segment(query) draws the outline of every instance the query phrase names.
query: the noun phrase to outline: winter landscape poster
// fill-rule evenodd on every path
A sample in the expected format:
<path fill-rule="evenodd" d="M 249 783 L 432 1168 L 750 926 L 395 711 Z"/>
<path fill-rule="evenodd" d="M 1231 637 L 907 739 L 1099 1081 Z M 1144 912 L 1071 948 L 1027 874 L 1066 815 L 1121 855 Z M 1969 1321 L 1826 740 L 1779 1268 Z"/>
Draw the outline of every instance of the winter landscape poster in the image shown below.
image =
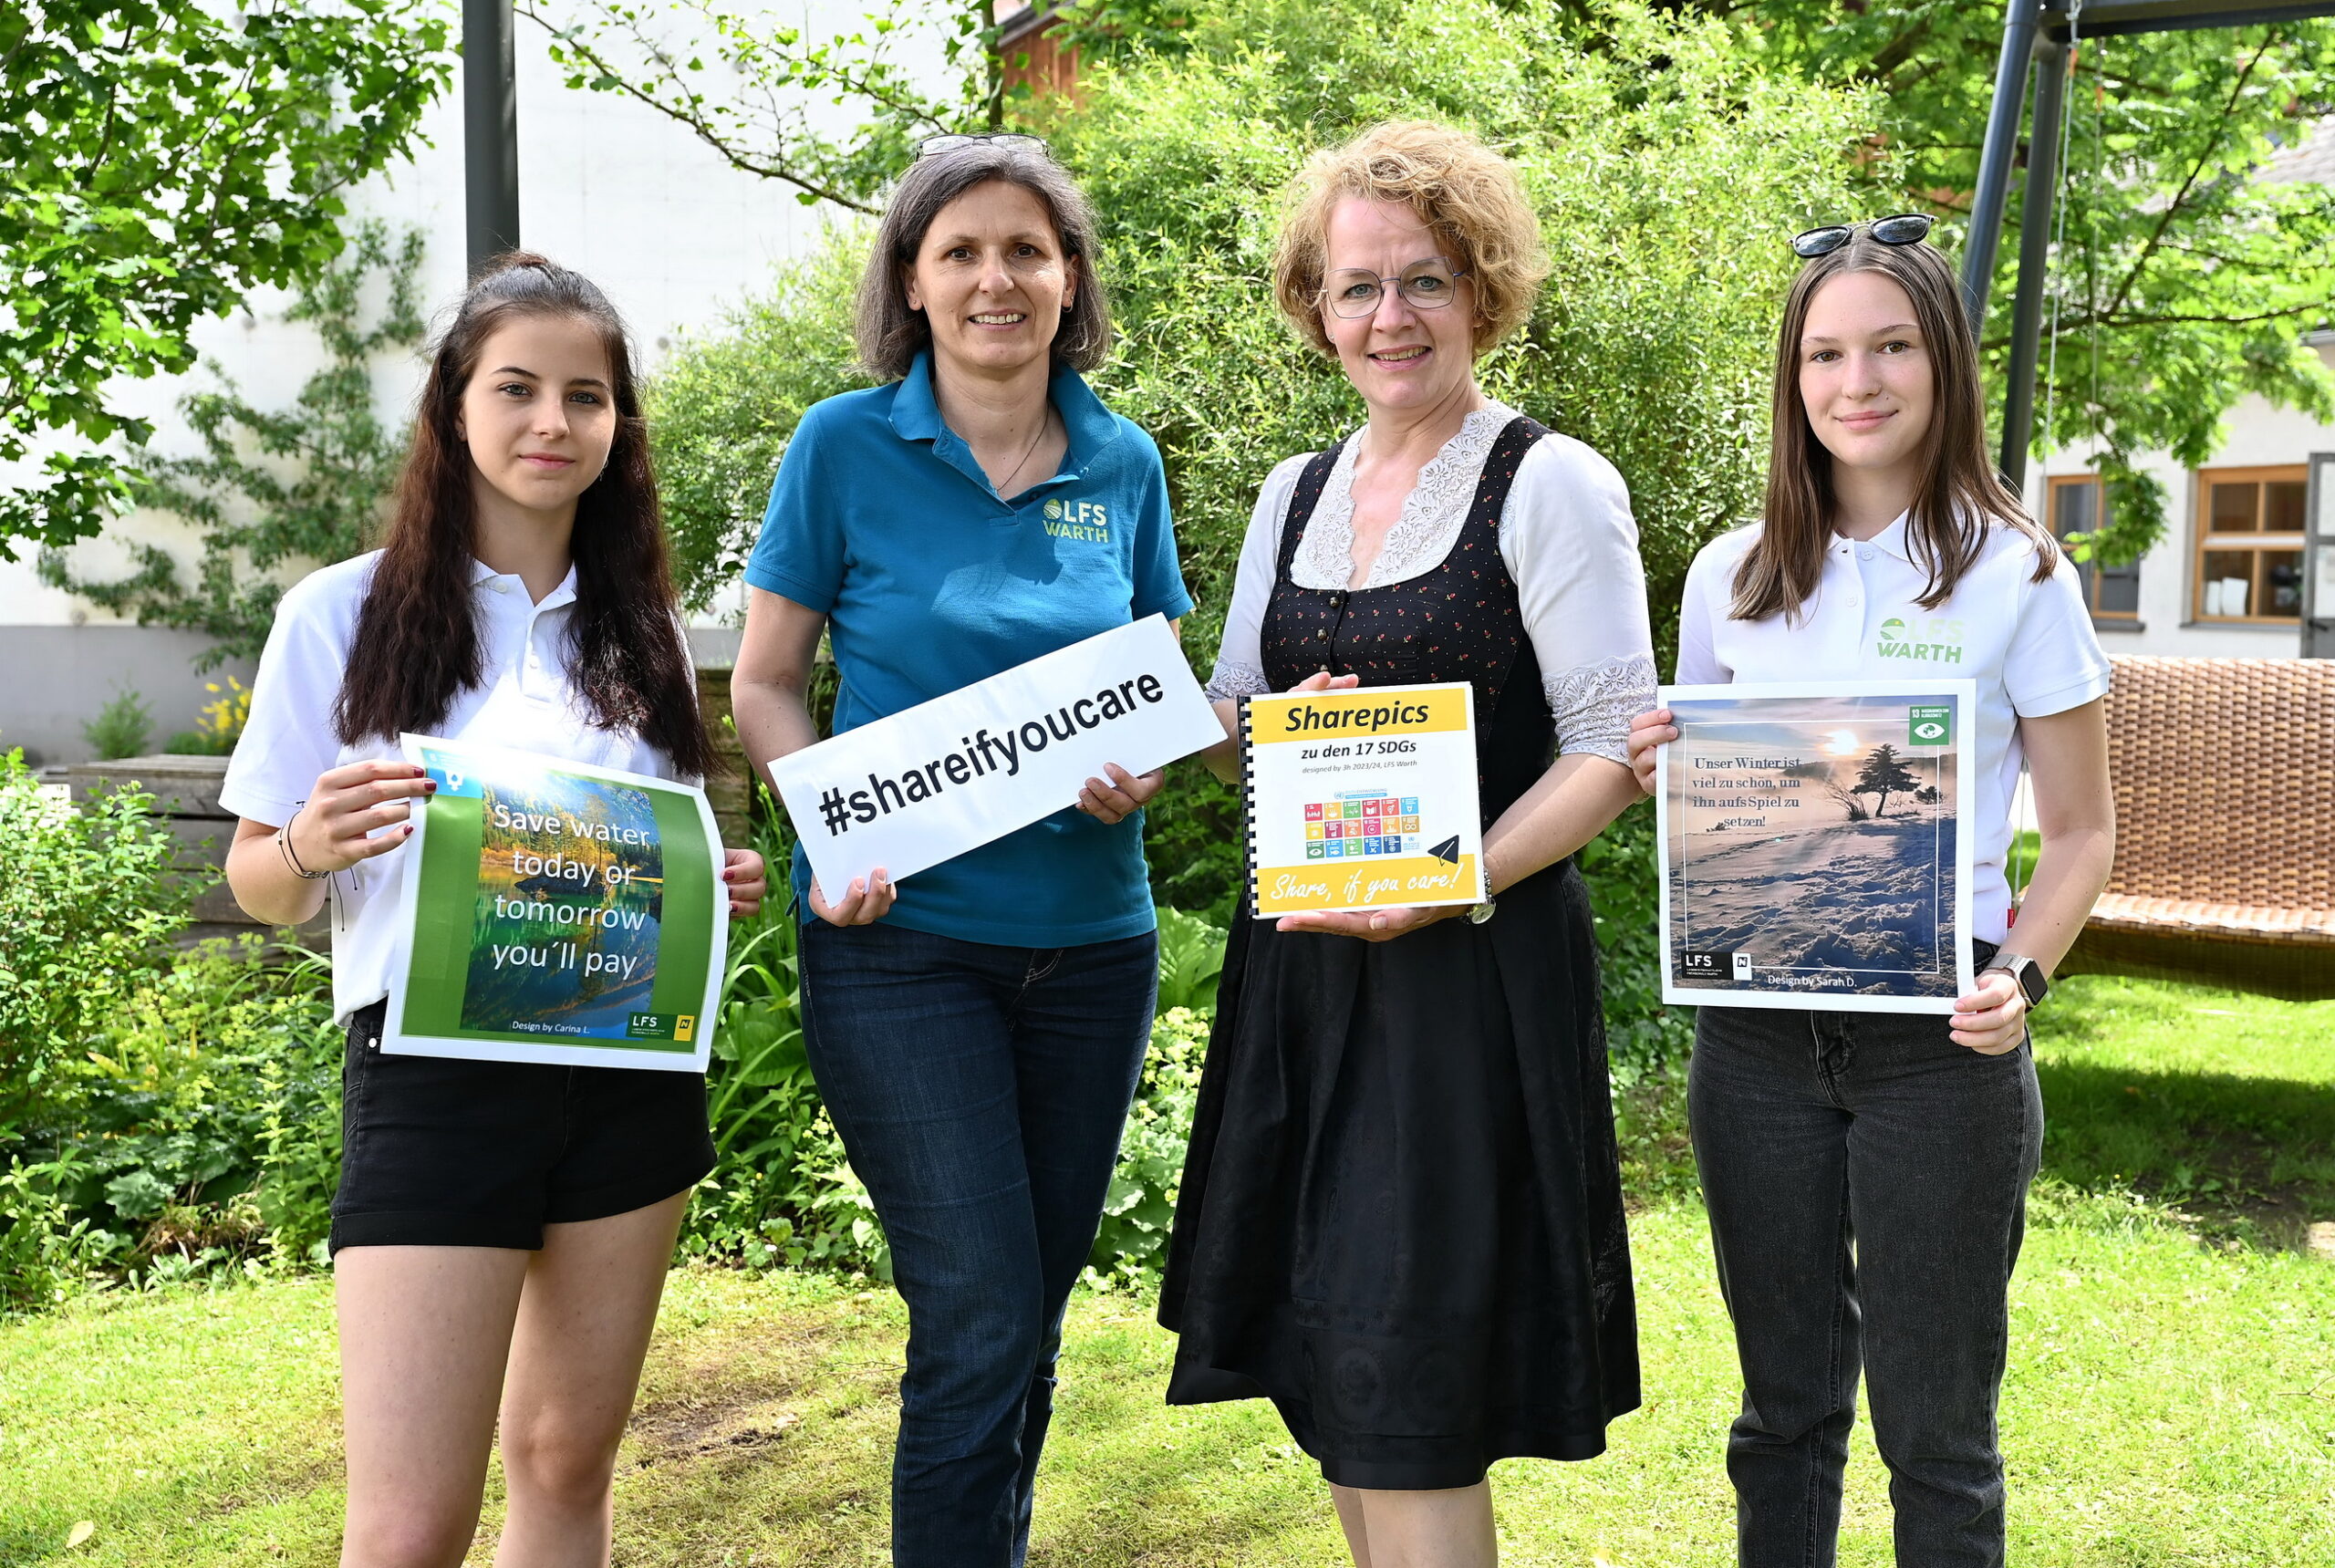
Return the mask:
<path fill-rule="evenodd" d="M 1670 687 L 1662 691 L 1680 737 L 1661 750 L 1656 785 L 1667 1002 L 1947 1013 L 1972 983 L 1968 919 L 1969 844 L 1962 827 L 1969 768 L 1967 747 L 1976 688 L 1967 680 Z"/>

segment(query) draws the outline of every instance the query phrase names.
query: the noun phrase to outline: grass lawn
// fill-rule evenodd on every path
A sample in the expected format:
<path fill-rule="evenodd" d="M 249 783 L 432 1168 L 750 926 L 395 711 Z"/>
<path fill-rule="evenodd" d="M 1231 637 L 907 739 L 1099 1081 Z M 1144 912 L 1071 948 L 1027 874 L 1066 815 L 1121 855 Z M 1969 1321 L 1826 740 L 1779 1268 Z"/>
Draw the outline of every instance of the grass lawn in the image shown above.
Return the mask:
<path fill-rule="evenodd" d="M 2335 1564 L 2335 1263 L 2299 1244 L 2307 1220 L 2335 1219 L 2335 1003 L 2303 1006 L 2174 986 L 2070 981 L 2049 1015 L 2042 1069 L 2052 1126 L 2015 1294 L 2016 1331 L 2002 1419 L 2012 1469 L 2014 1560 L 2092 1568 Z M 309 1280 L 90 1301 L 0 1328 L 0 1563 L 328 1564 L 335 1560 L 339 1496 L 329 1282 Z M 619 1563 L 629 1568 L 884 1562 L 886 1469 L 904 1320 L 893 1298 L 828 1278 L 677 1272 L 619 1474 Z M 1074 1303 L 1032 1563 L 1087 1567 L 1343 1563 L 1318 1475 L 1261 1405 L 1169 1411 L 1158 1402 L 1172 1344 L 1137 1301 L 1086 1294 Z M 1633 1568 L 1732 1563 L 1730 1512 L 1718 1442 L 1735 1402 L 1731 1347 L 1691 1186 L 1667 1165 L 1677 1142 L 1667 1102 L 1634 1107 L 1635 1168 L 1656 1197 L 1633 1218 L 1648 1407 L 1614 1424 L 1609 1455 L 1584 1466 L 1508 1462 L 1494 1471 L 1508 1562 Z M 1843 1563 L 1889 1563 L 1885 1476 L 1863 1437 L 1854 1455 Z M 475 1563 L 488 1562 L 497 1505 L 492 1499 Z"/>

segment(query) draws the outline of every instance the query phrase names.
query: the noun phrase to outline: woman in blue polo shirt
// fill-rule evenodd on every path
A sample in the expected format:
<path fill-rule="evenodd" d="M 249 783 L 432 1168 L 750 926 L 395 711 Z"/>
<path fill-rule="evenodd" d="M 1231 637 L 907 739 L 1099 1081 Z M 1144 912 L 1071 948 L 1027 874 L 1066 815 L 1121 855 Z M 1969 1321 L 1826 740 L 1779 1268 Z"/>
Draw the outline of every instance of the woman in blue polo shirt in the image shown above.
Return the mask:
<path fill-rule="evenodd" d="M 874 865 L 845 888 L 820 888 L 798 850 L 792 877 L 806 918 L 801 956 L 806 1047 L 832 1117 L 884 1223 L 911 1325 L 893 1482 L 893 1552 L 898 1564 L 1019 1564 L 1027 1543 L 1033 1480 L 1051 1408 L 1061 1314 L 1092 1242 L 1148 1034 L 1157 976 L 1156 934 L 1142 850 L 1140 807 L 1160 783 L 1114 767 L 1058 814 L 895 885 Z M 818 740 L 804 695 L 823 630 L 841 677 L 835 731 L 871 722 L 1136 618 L 1186 614 L 1159 456 L 1148 437 L 1103 406 L 1078 374 L 1105 357 L 1109 319 L 1095 275 L 1092 210 L 1035 137 L 935 137 L 892 195 L 856 301 L 858 348 L 885 383 L 809 409 L 787 448 L 746 577 L 752 594 L 732 686 L 738 731 L 758 766 Z"/>

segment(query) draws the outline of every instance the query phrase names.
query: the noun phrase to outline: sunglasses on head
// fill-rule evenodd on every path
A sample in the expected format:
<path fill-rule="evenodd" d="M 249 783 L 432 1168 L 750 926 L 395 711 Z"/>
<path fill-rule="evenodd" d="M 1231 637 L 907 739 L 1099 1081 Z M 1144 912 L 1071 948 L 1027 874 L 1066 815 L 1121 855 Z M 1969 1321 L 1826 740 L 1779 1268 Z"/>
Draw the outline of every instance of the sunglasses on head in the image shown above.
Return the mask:
<path fill-rule="evenodd" d="M 1790 243 L 1795 254 L 1804 259 L 1814 259 L 1831 254 L 1850 242 L 1858 227 L 1866 227 L 1874 242 L 1894 246 L 1919 244 L 1929 234 L 1936 219 L 1925 213 L 1902 213 L 1875 220 L 1865 225 L 1840 224 L 1813 228 L 1797 234 Z"/>
<path fill-rule="evenodd" d="M 981 144 L 990 144 L 1008 151 L 1023 151 L 1050 156 L 1048 145 L 1043 138 L 1029 134 L 1006 132 L 1002 133 L 944 133 L 925 138 L 917 144 L 915 157 L 917 161 Z"/>

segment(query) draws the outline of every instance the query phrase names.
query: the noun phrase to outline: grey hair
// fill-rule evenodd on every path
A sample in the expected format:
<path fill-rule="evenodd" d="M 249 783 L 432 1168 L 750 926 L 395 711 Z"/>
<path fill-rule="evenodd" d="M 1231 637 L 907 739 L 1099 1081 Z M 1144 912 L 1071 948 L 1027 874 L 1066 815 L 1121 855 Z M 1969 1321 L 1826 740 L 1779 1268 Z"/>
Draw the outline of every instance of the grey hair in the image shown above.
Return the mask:
<path fill-rule="evenodd" d="M 1093 370 L 1105 359 L 1112 336 L 1107 300 L 1094 269 L 1097 222 L 1091 204 L 1062 166 L 1040 151 L 978 142 L 916 161 L 901 179 L 887 204 L 856 298 L 855 339 L 861 364 L 871 374 L 884 380 L 902 379 L 932 338 L 925 313 L 908 307 L 901 271 L 911 265 L 933 222 L 946 206 L 976 186 L 997 180 L 1030 192 L 1046 207 L 1066 256 L 1072 259 L 1073 295 L 1050 348 L 1053 360 L 1082 371 Z"/>

